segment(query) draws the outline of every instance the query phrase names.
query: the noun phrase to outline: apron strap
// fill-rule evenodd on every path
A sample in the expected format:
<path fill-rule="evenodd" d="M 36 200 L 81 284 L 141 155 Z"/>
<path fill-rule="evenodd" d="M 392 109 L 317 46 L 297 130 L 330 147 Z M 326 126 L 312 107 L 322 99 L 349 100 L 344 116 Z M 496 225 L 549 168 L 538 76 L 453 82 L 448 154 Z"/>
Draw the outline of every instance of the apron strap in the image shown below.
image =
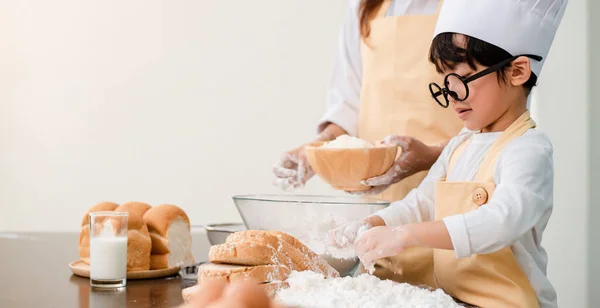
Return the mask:
<path fill-rule="evenodd" d="M 463 153 L 466 148 L 470 143 L 473 137 L 469 137 L 468 139 L 463 142 L 458 146 L 456 148 L 452 153 L 450 156 L 447 169 L 446 172 L 446 177 L 447 179 L 450 174 L 451 170 L 453 169 L 456 163 Z"/>
<path fill-rule="evenodd" d="M 526 111 L 502 133 L 498 139 L 493 143 L 487 152 L 478 170 L 474 180 L 478 182 L 489 181 L 493 182 L 495 162 L 500 153 L 506 145 L 516 138 L 524 134 L 528 130 L 536 127 L 536 123 L 531 119 L 530 112 Z"/>

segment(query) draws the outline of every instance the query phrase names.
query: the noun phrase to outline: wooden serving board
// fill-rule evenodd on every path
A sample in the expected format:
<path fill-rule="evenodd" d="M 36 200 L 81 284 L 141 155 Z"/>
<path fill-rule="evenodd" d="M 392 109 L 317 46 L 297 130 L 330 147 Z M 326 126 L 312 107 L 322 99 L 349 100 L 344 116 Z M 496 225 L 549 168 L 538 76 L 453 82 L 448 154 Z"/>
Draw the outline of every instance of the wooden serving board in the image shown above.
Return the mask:
<path fill-rule="evenodd" d="M 162 278 L 176 275 L 180 271 L 180 267 L 174 267 L 172 268 L 164 269 L 127 272 L 127 279 L 136 280 L 147 279 Z M 69 264 L 69 267 L 73 274 L 77 275 L 82 277 L 89 278 L 90 274 L 90 266 L 81 260 L 77 260 Z"/>

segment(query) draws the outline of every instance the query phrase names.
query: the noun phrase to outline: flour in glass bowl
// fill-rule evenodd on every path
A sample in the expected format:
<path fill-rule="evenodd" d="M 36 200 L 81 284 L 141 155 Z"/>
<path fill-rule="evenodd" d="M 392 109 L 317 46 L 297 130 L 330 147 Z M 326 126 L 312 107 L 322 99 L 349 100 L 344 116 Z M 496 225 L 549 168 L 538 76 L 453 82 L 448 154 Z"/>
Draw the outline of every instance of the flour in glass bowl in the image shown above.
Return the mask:
<path fill-rule="evenodd" d="M 303 272 L 293 272 L 287 280 L 290 288 L 279 290 L 276 299 L 283 304 L 294 307 L 309 308 L 349 307 L 374 308 L 396 307 L 443 308 L 461 307 L 451 297 L 440 290 L 431 291 L 403 283 L 398 283 L 388 280 L 381 280 L 375 276 L 364 274 L 357 277 L 331 278 L 325 279 L 323 275 L 308 271 Z"/>

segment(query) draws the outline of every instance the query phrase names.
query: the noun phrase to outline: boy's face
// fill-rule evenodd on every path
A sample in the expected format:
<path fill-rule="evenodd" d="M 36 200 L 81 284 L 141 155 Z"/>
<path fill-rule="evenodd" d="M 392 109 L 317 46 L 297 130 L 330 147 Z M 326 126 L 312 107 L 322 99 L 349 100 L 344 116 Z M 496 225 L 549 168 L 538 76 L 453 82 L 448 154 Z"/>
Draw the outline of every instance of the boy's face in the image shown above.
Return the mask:
<path fill-rule="evenodd" d="M 511 99 L 507 90 L 507 86 L 499 82 L 497 73 L 492 73 L 468 83 L 469 95 L 465 101 L 456 101 L 449 97 L 450 103 L 449 108 L 453 108 L 458 116 L 464 123 L 467 129 L 475 131 L 484 130 L 501 117 L 510 107 Z M 455 73 L 466 78 L 486 68 L 478 65 L 474 71 L 467 63 L 462 63 L 457 65 L 453 71 L 444 73 Z M 461 83 L 449 81 L 448 88 L 452 91 L 461 91 L 464 87 Z"/>
<path fill-rule="evenodd" d="M 503 121 L 507 114 L 519 108 L 520 103 L 525 107 L 526 97 L 523 101 L 524 93 L 522 85 L 529 77 L 519 73 L 519 67 L 514 69 L 511 67 L 507 73 L 507 80 L 503 80 L 499 79 L 498 72 L 491 73 L 468 83 L 468 98 L 464 101 L 457 101 L 448 96 L 450 103 L 449 108 L 453 108 L 459 117 L 464 123 L 466 128 L 473 131 L 495 131 L 498 125 L 503 127 L 504 123 L 498 123 Z M 475 69 L 471 67 L 466 63 L 460 63 L 455 66 L 453 70 L 444 72 L 444 74 L 456 73 L 464 78 L 466 78 L 488 68 L 477 63 Z M 455 79 L 455 83 L 450 78 L 448 86 L 450 91 L 464 91 L 464 85 Z M 455 35 L 454 39 L 457 46 L 465 45 L 464 35 Z M 516 65 L 529 68 L 529 60 L 524 60 L 527 62 Z M 518 77 L 512 77 L 513 72 Z M 521 63 L 523 60 L 515 60 Z"/>

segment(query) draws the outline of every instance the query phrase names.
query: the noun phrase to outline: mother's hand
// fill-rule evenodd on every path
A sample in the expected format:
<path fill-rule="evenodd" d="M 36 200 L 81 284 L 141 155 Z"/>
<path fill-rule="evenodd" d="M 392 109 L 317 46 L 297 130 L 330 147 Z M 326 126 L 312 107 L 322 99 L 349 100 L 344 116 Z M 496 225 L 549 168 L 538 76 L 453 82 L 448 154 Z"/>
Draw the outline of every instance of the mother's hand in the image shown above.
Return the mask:
<path fill-rule="evenodd" d="M 352 194 L 361 195 L 373 195 L 380 194 L 392 185 L 399 182 L 405 178 L 421 171 L 429 170 L 440 154 L 444 145 L 433 146 L 429 146 L 417 139 L 407 136 L 398 136 L 394 135 L 385 138 L 382 144 L 399 146 L 402 149 L 401 154 L 388 171 L 382 175 L 368 179 L 362 182 L 363 185 L 372 186 L 369 190 L 357 192 L 351 192 Z"/>

